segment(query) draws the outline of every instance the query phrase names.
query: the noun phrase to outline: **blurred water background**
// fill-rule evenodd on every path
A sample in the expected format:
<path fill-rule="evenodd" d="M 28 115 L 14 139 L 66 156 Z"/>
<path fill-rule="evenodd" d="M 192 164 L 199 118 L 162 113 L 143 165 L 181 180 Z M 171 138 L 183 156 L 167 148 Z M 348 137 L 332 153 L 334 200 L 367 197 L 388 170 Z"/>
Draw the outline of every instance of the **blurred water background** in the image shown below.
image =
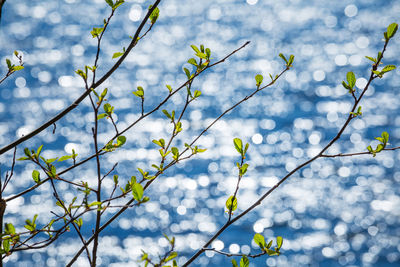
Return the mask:
<path fill-rule="evenodd" d="M 224 207 L 227 197 L 233 193 L 237 177 L 235 163 L 239 158 L 231 140 L 237 136 L 250 143 L 248 162 L 250 166 L 239 192 L 239 212 L 245 209 L 289 171 L 313 155 L 335 135 L 345 120 L 352 104 L 352 98 L 340 84 L 348 71 L 355 71 L 358 88 L 363 88 L 369 76 L 370 65 L 364 55 L 375 57 L 383 45 L 383 33 L 391 22 L 399 22 L 400 2 L 393 0 L 348 0 L 344 1 L 312 0 L 252 0 L 188 1 L 166 0 L 160 3 L 160 16 L 154 28 L 138 45 L 120 68 L 101 88 L 109 87 L 109 102 L 114 105 L 118 127 L 124 127 L 140 115 L 140 103 L 131 92 L 141 85 L 145 90 L 147 110 L 157 104 L 158 99 L 167 95 L 166 83 L 175 88 L 186 80 L 182 67 L 191 67 L 185 62 L 193 55 L 191 44 L 203 44 L 211 49 L 214 60 L 218 60 L 249 40 L 251 44 L 224 63 L 208 71 L 195 81 L 194 87 L 204 94 L 189 108 L 183 122 L 184 130 L 175 145 L 181 148 L 228 107 L 255 89 L 255 74 L 277 74 L 284 67 L 278 53 L 295 54 L 294 67 L 275 85 L 239 107 L 211 129 L 198 143 L 206 152 L 166 172 L 145 192 L 152 200 L 139 208 L 130 209 L 101 234 L 99 263 L 103 266 L 136 266 L 142 248 L 154 256 L 169 248 L 161 233 L 176 237 L 180 265 L 226 222 Z M 257 246 L 251 241 L 256 231 L 270 238 L 280 235 L 284 237 L 283 254 L 278 257 L 263 257 L 250 261 L 252 266 L 399 266 L 400 256 L 400 167 L 400 152 L 392 151 L 373 156 L 317 160 L 289 179 L 260 206 L 220 236 L 213 246 L 231 253 L 258 253 Z M 104 0 L 6 1 L 0 26 L 0 58 L 2 74 L 6 71 L 4 61 L 16 50 L 23 52 L 25 68 L 0 85 L 0 146 L 4 145 L 37 127 L 74 101 L 84 91 L 83 82 L 73 71 L 93 64 L 96 43 L 90 34 L 91 27 L 99 27 L 111 11 Z M 363 116 L 353 120 L 341 139 L 330 149 L 330 153 L 365 151 L 368 145 L 385 130 L 389 132 L 391 146 L 399 145 L 400 130 L 399 69 L 372 83 L 362 103 Z M 149 165 L 159 160 L 159 154 L 151 140 L 167 137 L 171 127 L 160 110 L 126 134 L 127 142 L 123 148 L 104 157 L 103 174 L 119 161 L 116 171 L 124 185 L 131 175 L 138 175 L 137 166 L 150 171 Z M 69 154 L 74 147 L 81 160 L 93 152 L 92 138 L 93 114 L 88 100 L 57 123 L 55 135 L 50 128 L 17 148 L 20 157 L 24 147 L 37 147 L 44 143 L 43 155 L 48 158 Z M 99 64 L 99 73 L 105 73 L 115 60 L 112 55 L 126 47 L 151 2 L 143 0 L 129 0 L 118 9 L 104 38 Z M 81 244 L 72 231 L 57 242 L 45 249 L 12 254 L 7 260 L 7 266 L 64 266 Z M 38 226 L 52 219 L 50 211 L 57 211 L 48 183 L 36 191 L 8 204 L 5 220 L 23 229 L 23 220 L 39 213 Z M 35 165 L 17 161 L 14 177 L 3 196 L 7 197 L 33 185 L 31 174 Z M 95 161 L 66 174 L 64 178 L 79 182 L 83 179 L 93 185 L 96 180 Z M 230 266 L 230 259 L 207 252 L 191 266 Z M 399 64 L 400 39 L 397 35 L 389 45 L 384 60 L 384 64 Z M 113 135 L 113 126 L 104 120 L 101 124 L 99 139 L 104 142 Z M 167 110 L 181 109 L 185 96 L 183 91 L 164 106 Z M 77 191 L 62 183 L 57 183 L 66 202 L 70 202 Z M 0 157 L 2 178 L 11 165 L 12 152 Z M 114 184 L 110 177 L 105 183 L 105 192 L 110 193 Z M 91 213 L 83 218 L 85 223 L 95 222 Z M 85 257 L 81 257 L 76 266 L 88 266 Z M 57 163 L 58 169 L 63 169 L 69 163 Z M 85 227 L 88 237 L 92 227 Z"/>

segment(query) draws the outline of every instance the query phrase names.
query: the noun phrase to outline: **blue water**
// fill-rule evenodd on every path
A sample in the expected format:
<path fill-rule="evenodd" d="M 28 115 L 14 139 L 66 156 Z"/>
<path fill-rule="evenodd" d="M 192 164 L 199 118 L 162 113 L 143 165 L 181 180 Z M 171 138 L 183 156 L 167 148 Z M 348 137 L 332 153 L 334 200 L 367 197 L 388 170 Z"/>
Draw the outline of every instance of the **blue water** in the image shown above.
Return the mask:
<path fill-rule="evenodd" d="M 269 73 L 276 74 L 284 67 L 278 53 L 295 54 L 294 67 L 275 84 L 230 113 L 198 141 L 208 151 L 169 170 L 154 182 L 146 194 L 152 200 L 141 207 L 128 210 L 102 234 L 99 251 L 101 266 L 137 266 L 142 248 L 155 257 L 168 249 L 161 233 L 176 237 L 179 264 L 184 263 L 226 221 L 225 200 L 233 193 L 237 177 L 235 162 L 240 160 L 231 140 L 237 136 L 250 143 L 247 162 L 250 166 L 239 192 L 239 212 L 244 210 L 289 171 L 306 160 L 333 138 L 348 114 L 353 99 L 340 84 L 348 71 L 354 71 L 358 80 L 357 86 L 362 87 L 369 75 L 370 67 L 366 55 L 375 57 L 383 44 L 383 32 L 390 23 L 399 22 L 400 2 L 392 0 L 314 1 L 289 0 L 277 1 L 168 1 L 160 3 L 160 17 L 153 29 L 138 45 L 120 68 L 101 88 L 109 87 L 109 102 L 114 105 L 118 127 L 124 127 L 140 116 L 140 103 L 131 92 L 141 85 L 145 90 L 145 111 L 155 106 L 160 98 L 167 95 L 166 83 L 175 88 L 186 80 L 181 67 L 191 68 L 186 62 L 193 54 L 190 44 L 203 44 L 211 49 L 214 60 L 220 59 L 247 41 L 251 44 L 225 62 L 201 75 L 194 83 L 194 89 L 202 90 L 202 96 L 189 107 L 183 121 L 183 130 L 174 145 L 181 148 L 223 111 L 254 90 L 255 74 L 263 74 L 266 82 Z M 400 261 L 400 186 L 399 151 L 380 153 L 375 159 L 370 156 L 318 160 L 303 169 L 287 181 L 258 207 L 220 236 L 214 246 L 230 253 L 258 253 L 257 246 L 250 241 L 256 232 L 262 232 L 268 239 L 280 235 L 285 239 L 281 256 L 251 260 L 251 266 L 397 266 Z M 91 27 L 99 27 L 110 11 L 103 0 L 83 1 L 72 0 L 58 1 L 7 1 L 4 6 L 0 30 L 1 71 L 5 73 L 5 58 L 10 58 L 15 49 L 24 55 L 25 68 L 0 84 L 0 147 L 35 128 L 72 103 L 84 91 L 83 82 L 73 71 L 93 64 L 96 43 L 90 34 Z M 361 102 L 363 117 L 353 121 L 338 142 L 330 149 L 329 153 L 361 152 L 384 130 L 390 133 L 390 146 L 398 146 L 400 134 L 399 98 L 400 72 L 396 70 L 375 81 Z M 118 161 L 116 172 L 122 185 L 133 175 L 139 176 L 137 167 L 150 170 L 149 166 L 159 160 L 159 154 L 151 140 L 168 137 L 170 126 L 163 113 L 159 111 L 126 134 L 127 142 L 123 148 L 104 157 L 102 169 L 104 174 Z M 85 100 L 79 107 L 58 122 L 55 133 L 50 128 L 17 148 L 17 157 L 23 156 L 23 147 L 36 148 L 43 143 L 43 156 L 49 158 L 67 154 L 74 147 L 81 160 L 93 152 L 91 132 L 93 117 L 89 101 Z M 106 72 L 115 61 L 111 56 L 128 44 L 150 1 L 128 1 L 118 9 L 104 38 L 97 77 Z M 64 266 L 81 245 L 73 230 L 50 247 L 39 250 L 15 253 L 6 259 L 8 266 Z M 52 218 L 50 211 L 61 211 L 55 205 L 50 187 L 46 184 L 23 198 L 8 203 L 5 222 L 12 222 L 23 232 L 23 221 L 39 213 L 38 226 L 42 225 Z M 31 174 L 35 165 L 17 161 L 14 177 L 3 194 L 7 197 L 33 185 Z M 94 161 L 67 174 L 63 178 L 78 182 L 83 180 L 94 186 L 96 179 Z M 191 266 L 230 266 L 230 259 L 207 252 Z M 397 35 L 389 45 L 384 60 L 385 64 L 399 64 L 400 39 Z M 56 186 L 68 204 L 78 191 L 60 182 Z M 164 106 L 168 110 L 181 110 L 185 96 L 183 91 Z M 99 140 L 104 142 L 113 135 L 113 126 L 102 119 Z M 1 177 L 11 166 L 12 152 L 0 156 Z M 94 215 L 83 216 L 85 236 L 90 237 Z M 105 180 L 105 194 L 111 193 L 113 184 L 111 178 Z M 87 266 L 86 258 L 82 256 L 75 266 Z M 71 163 L 57 163 L 57 169 L 62 170 Z"/>

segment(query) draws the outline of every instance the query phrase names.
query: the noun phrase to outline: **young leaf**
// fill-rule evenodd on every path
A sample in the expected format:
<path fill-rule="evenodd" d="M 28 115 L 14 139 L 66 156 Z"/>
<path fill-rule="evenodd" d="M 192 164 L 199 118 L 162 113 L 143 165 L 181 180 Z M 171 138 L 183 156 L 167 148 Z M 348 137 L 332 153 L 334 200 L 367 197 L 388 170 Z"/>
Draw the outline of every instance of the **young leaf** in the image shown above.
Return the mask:
<path fill-rule="evenodd" d="M 191 64 L 197 67 L 197 63 L 195 59 L 194 58 L 190 58 L 187 62 L 190 64 Z"/>
<path fill-rule="evenodd" d="M 378 61 L 374 58 L 367 56 L 364 57 L 375 63 Z"/>
<path fill-rule="evenodd" d="M 389 135 L 386 131 L 381 134 L 381 135 L 384 140 L 385 145 L 387 142 L 388 144 L 389 136 Z"/>
<path fill-rule="evenodd" d="M 137 183 L 136 183 L 134 184 L 133 184 L 132 188 L 132 192 L 133 196 L 137 201 L 141 201 L 143 197 L 143 188 L 141 184 Z"/>
<path fill-rule="evenodd" d="M 13 65 L 12 70 L 17 71 L 24 69 L 24 66 L 20 65 L 16 66 L 14 66 Z"/>
<path fill-rule="evenodd" d="M 388 26 L 387 31 L 385 36 L 387 40 L 393 37 L 396 33 L 398 28 L 398 24 L 397 23 L 393 23 Z"/>
<path fill-rule="evenodd" d="M 32 175 L 32 177 L 35 183 L 39 183 L 40 181 L 40 175 L 39 171 L 35 170 L 33 170 Z"/>
<path fill-rule="evenodd" d="M 248 267 L 250 262 L 249 262 L 248 258 L 244 255 L 243 255 L 240 262 L 240 267 Z"/>
<path fill-rule="evenodd" d="M 11 59 L 6 59 L 6 63 L 9 69 L 13 68 L 12 67 L 12 64 L 10 60 Z"/>
<path fill-rule="evenodd" d="M 15 228 L 12 223 L 5 223 L 5 233 L 10 235 L 14 235 L 15 233 Z"/>
<path fill-rule="evenodd" d="M 178 256 L 178 253 L 176 252 L 171 252 L 165 260 L 165 262 L 167 262 L 173 259 Z"/>
<path fill-rule="evenodd" d="M 97 116 L 97 120 L 99 120 L 108 116 L 107 115 L 106 113 L 101 113 L 103 114 L 98 114 Z"/>
<path fill-rule="evenodd" d="M 237 208 L 237 198 L 233 196 L 230 196 L 226 202 L 226 206 L 227 210 L 232 212 L 236 210 Z"/>
<path fill-rule="evenodd" d="M 235 138 L 234 141 L 234 145 L 239 154 L 241 154 L 242 156 L 243 151 L 243 147 L 242 140 L 238 138 Z"/>
<path fill-rule="evenodd" d="M 114 5 L 112 0 L 105 0 L 105 1 L 110 7 L 114 7 L 112 6 Z"/>
<path fill-rule="evenodd" d="M 282 246 L 283 242 L 283 238 L 281 236 L 277 236 L 276 238 L 277 246 L 278 251 Z"/>
<path fill-rule="evenodd" d="M 234 259 L 232 259 L 231 262 L 232 262 L 232 266 L 235 267 L 239 267 L 236 260 Z"/>
<path fill-rule="evenodd" d="M 197 90 L 196 89 L 193 95 L 193 98 L 197 98 L 201 95 L 201 91 Z"/>
<path fill-rule="evenodd" d="M 112 57 L 113 59 L 116 58 L 117 58 L 123 55 L 125 53 L 119 52 L 115 52 L 117 53 L 114 53 Z"/>
<path fill-rule="evenodd" d="M 4 241 L 3 239 L 3 248 L 4 252 L 8 253 L 10 250 L 10 241 L 9 239 L 5 239 Z"/>
<path fill-rule="evenodd" d="M 288 63 L 288 67 L 291 67 L 293 62 L 294 62 L 294 55 L 290 55 L 290 57 Z"/>
<path fill-rule="evenodd" d="M 389 72 L 397 68 L 395 67 L 397 66 L 392 65 L 388 65 L 384 67 L 380 72 L 381 75 L 385 73 Z"/>
<path fill-rule="evenodd" d="M 192 78 L 191 77 L 190 71 L 186 68 L 184 68 L 184 71 L 188 79 Z"/>
<path fill-rule="evenodd" d="M 114 4 L 113 9 L 114 10 L 120 6 L 120 5 L 124 3 L 124 0 L 119 0 Z"/>
<path fill-rule="evenodd" d="M 197 47 L 198 46 L 192 45 L 191 44 L 191 48 L 197 53 L 201 52 L 200 51 Z"/>
<path fill-rule="evenodd" d="M 162 111 L 165 115 L 166 117 L 172 120 L 172 118 L 168 111 L 164 109 Z"/>
<path fill-rule="evenodd" d="M 157 20 L 159 16 L 159 9 L 157 6 L 152 12 L 149 18 L 152 25 L 153 24 L 154 24 Z M 150 5 L 148 9 L 150 10 L 152 7 L 152 5 Z"/>
<path fill-rule="evenodd" d="M 264 236 L 260 235 L 262 234 L 257 233 L 253 236 L 255 237 L 253 238 L 255 243 L 262 249 L 264 249 L 266 245 Z"/>
<path fill-rule="evenodd" d="M 348 85 L 351 89 L 354 88 L 356 81 L 356 80 L 355 76 L 353 72 L 348 72 L 346 77 L 348 82 Z"/>
<path fill-rule="evenodd" d="M 119 136 L 117 139 L 117 146 L 119 147 L 125 144 L 126 140 L 126 137 L 124 136 Z"/>
<path fill-rule="evenodd" d="M 279 57 L 280 57 L 284 60 L 286 64 L 288 64 L 288 60 L 286 58 L 281 52 L 279 55 Z"/>
<path fill-rule="evenodd" d="M 263 76 L 259 74 L 255 76 L 256 84 L 257 88 L 258 87 L 262 84 L 263 80 Z"/>
<path fill-rule="evenodd" d="M 72 158 L 72 155 L 65 155 L 67 156 L 63 156 L 58 159 L 59 162 L 61 162 L 69 159 Z"/>

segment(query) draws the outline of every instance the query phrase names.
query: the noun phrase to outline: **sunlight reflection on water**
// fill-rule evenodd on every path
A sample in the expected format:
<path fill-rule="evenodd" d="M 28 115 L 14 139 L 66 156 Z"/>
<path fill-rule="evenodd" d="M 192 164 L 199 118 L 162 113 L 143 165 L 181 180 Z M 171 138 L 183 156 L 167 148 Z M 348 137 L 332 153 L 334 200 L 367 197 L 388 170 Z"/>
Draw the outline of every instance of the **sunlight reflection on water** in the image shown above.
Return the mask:
<path fill-rule="evenodd" d="M 352 101 L 340 84 L 348 70 L 354 70 L 358 79 L 356 86 L 361 89 L 367 82 L 368 68 L 364 55 L 373 56 L 380 48 L 383 29 L 398 18 L 400 4 L 394 0 L 376 3 L 369 0 L 355 1 L 351 4 L 326 1 L 266 1 L 248 0 L 241 3 L 230 1 L 219 4 L 209 1 L 169 1 L 161 3 L 161 16 L 155 27 L 104 86 L 110 89 L 109 102 L 116 106 L 119 126 L 124 127 L 140 116 L 140 107 L 130 92 L 141 85 L 149 96 L 145 106 L 148 111 L 166 91 L 165 83 L 175 88 L 187 79 L 180 70 L 192 53 L 189 45 L 203 43 L 213 51 L 214 60 L 219 59 L 248 40 L 252 41 L 251 46 L 200 78 L 194 85 L 204 93 L 188 112 L 183 124 L 184 129 L 176 144 L 181 147 L 195 136 L 221 112 L 254 89 L 254 75 L 260 73 L 267 77 L 280 71 L 282 65 L 277 56 L 279 52 L 296 55 L 294 68 L 273 87 L 243 105 L 214 126 L 198 143 L 209 151 L 166 172 L 148 193 L 152 201 L 138 208 L 130 210 L 103 235 L 100 247 L 101 261 L 104 266 L 136 266 L 141 246 L 155 254 L 164 252 L 169 248 L 161 237 L 163 232 L 176 236 L 181 263 L 227 220 L 223 210 L 227 196 L 233 192 L 236 180 L 235 163 L 238 159 L 231 139 L 237 136 L 250 143 L 248 162 L 250 166 L 239 194 L 239 212 L 293 168 L 320 150 L 334 135 L 349 111 Z M 256 251 L 257 247 L 250 240 L 257 231 L 271 238 L 277 235 L 284 236 L 283 255 L 277 258 L 263 258 L 254 261 L 255 266 L 305 266 L 319 264 L 325 266 L 388 266 L 399 260 L 399 192 L 400 172 L 396 163 L 400 158 L 400 152 L 389 152 L 373 158 L 369 156 L 318 161 L 300 171 L 272 195 L 264 204 L 231 230 L 213 243 L 215 248 L 224 248 L 232 253 Z M 82 82 L 73 72 L 93 59 L 96 44 L 89 34 L 90 28 L 99 26 L 106 13 L 106 4 L 101 0 L 82 3 L 74 0 L 46 1 L 38 3 L 29 1 L 7 2 L 0 33 L 1 63 L 16 49 L 24 53 L 26 69 L 4 82 L 0 95 L 0 145 L 4 144 L 30 131 L 71 103 L 83 91 Z M 396 145 L 399 137 L 398 124 L 400 72 L 396 71 L 371 86 L 363 102 L 363 118 L 354 120 L 340 142 L 329 149 L 330 153 L 361 151 L 384 129 L 391 133 L 391 145 Z M 136 167 L 146 169 L 160 157 L 150 139 L 166 138 L 171 128 L 160 112 L 126 134 L 128 141 L 125 147 L 105 157 L 104 172 L 120 161 L 117 171 L 123 183 L 137 173 Z M 81 159 L 92 152 L 90 102 L 85 100 L 81 106 L 58 123 L 55 135 L 48 130 L 25 145 L 36 147 L 45 142 L 45 157 L 55 157 L 75 149 Z M 106 36 L 99 71 L 103 74 L 112 63 L 112 54 L 128 44 L 130 38 L 147 8 L 143 1 L 127 1 L 114 19 Z M 16 223 L 20 217 L 31 217 L 40 212 L 39 223 L 46 223 L 55 207 L 49 186 L 42 186 L 38 192 L 8 203 L 6 221 Z M 13 254 L 8 260 L 10 264 L 34 263 L 38 265 L 57 266 L 68 259 L 76 250 L 77 238 L 60 242 L 48 249 L 35 253 Z M 13 194 L 31 184 L 32 165 L 18 164 L 15 178 L 5 193 Z M 83 169 L 68 174 L 66 178 L 79 182 L 85 180 L 94 185 L 96 178 L 93 161 Z M 228 266 L 228 259 L 207 252 L 194 266 Z M 400 43 L 398 36 L 388 48 L 385 63 L 395 65 Z M 99 139 L 104 142 L 113 135 L 113 126 L 103 122 Z M 164 108 L 177 110 L 185 98 L 177 95 Z M 65 184 L 58 184 L 68 201 L 73 195 Z M 11 161 L 9 152 L 0 159 L 4 169 Z M 105 183 L 105 192 L 112 190 L 112 183 Z M 84 221 L 94 220 L 93 215 L 86 215 Z M 77 264 L 85 267 L 86 261 Z"/>

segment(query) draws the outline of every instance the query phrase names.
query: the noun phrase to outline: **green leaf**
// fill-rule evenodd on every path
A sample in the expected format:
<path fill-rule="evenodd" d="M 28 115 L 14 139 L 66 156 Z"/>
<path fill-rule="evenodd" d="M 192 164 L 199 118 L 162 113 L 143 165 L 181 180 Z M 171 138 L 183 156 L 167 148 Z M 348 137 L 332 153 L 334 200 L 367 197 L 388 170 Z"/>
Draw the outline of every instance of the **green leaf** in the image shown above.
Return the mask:
<path fill-rule="evenodd" d="M 195 59 L 194 58 L 190 58 L 187 62 L 190 64 L 191 64 L 197 67 L 197 63 Z"/>
<path fill-rule="evenodd" d="M 96 206 L 96 205 L 100 207 L 102 202 L 100 201 L 95 201 L 91 203 L 87 206 L 89 207 Z"/>
<path fill-rule="evenodd" d="M 266 246 L 267 250 L 268 249 L 272 246 L 273 241 L 271 240 Z"/>
<path fill-rule="evenodd" d="M 378 61 L 374 58 L 367 56 L 364 57 L 375 63 Z"/>
<path fill-rule="evenodd" d="M 143 197 L 143 188 L 141 184 L 137 183 L 136 183 L 134 184 L 133 184 L 132 188 L 132 192 L 133 196 L 137 201 L 141 201 Z"/>
<path fill-rule="evenodd" d="M 10 60 L 11 59 L 6 59 L 6 63 L 9 69 L 13 68 L 12 67 L 12 64 Z"/>
<path fill-rule="evenodd" d="M 162 111 L 165 115 L 166 117 L 172 120 L 172 118 L 168 111 L 164 109 Z"/>
<path fill-rule="evenodd" d="M 50 158 L 52 159 L 48 159 L 47 158 L 46 163 L 50 164 L 56 161 L 58 158 Z"/>
<path fill-rule="evenodd" d="M 16 66 L 14 66 L 13 65 L 12 70 L 17 71 L 24 69 L 24 66 L 20 65 Z"/>
<path fill-rule="evenodd" d="M 387 142 L 388 144 L 389 136 L 389 135 L 386 131 L 381 134 L 381 135 L 384 140 L 385 145 Z"/>
<path fill-rule="evenodd" d="M 177 257 L 178 255 L 178 253 L 176 252 L 171 252 L 165 260 L 165 262 L 167 262 Z"/>
<path fill-rule="evenodd" d="M 244 255 L 243 255 L 240 262 L 240 267 L 248 267 L 250 262 L 249 262 L 248 258 Z"/>
<path fill-rule="evenodd" d="M 110 7 L 114 7 L 112 6 L 114 5 L 112 0 L 105 0 L 105 1 Z"/>
<path fill-rule="evenodd" d="M 288 67 L 291 67 L 293 62 L 294 62 L 294 55 L 290 55 L 290 57 L 288 63 Z"/>
<path fill-rule="evenodd" d="M 3 248 L 6 253 L 8 253 L 10 250 L 10 241 L 9 239 L 5 239 L 3 242 Z"/>
<path fill-rule="evenodd" d="M 385 37 L 387 37 L 387 40 L 393 37 L 396 33 L 398 28 L 398 24 L 397 23 L 393 23 L 389 25 L 387 29 L 387 33 Z"/>
<path fill-rule="evenodd" d="M 114 4 L 113 9 L 114 10 L 120 6 L 120 5 L 124 3 L 124 0 L 119 0 Z"/>
<path fill-rule="evenodd" d="M 206 51 L 207 59 L 210 59 L 211 54 L 211 50 L 208 48 L 206 48 L 205 53 Z"/>
<path fill-rule="evenodd" d="M 107 95 L 108 89 L 108 88 L 105 88 L 101 94 L 100 98 L 103 99 L 105 99 L 103 98 Z"/>
<path fill-rule="evenodd" d="M 198 46 L 192 45 L 191 44 L 191 48 L 197 53 L 200 53 L 200 50 L 196 47 Z"/>
<path fill-rule="evenodd" d="M 239 267 L 236 260 L 234 259 L 232 259 L 231 262 L 232 262 L 232 266 L 235 267 Z"/>
<path fill-rule="evenodd" d="M 389 72 L 397 68 L 396 67 L 395 65 L 388 65 L 384 67 L 380 72 L 381 75 L 385 73 Z"/>
<path fill-rule="evenodd" d="M 249 145 L 250 144 L 246 143 L 245 148 L 243 154 L 244 155 L 245 155 L 249 147 Z"/>
<path fill-rule="evenodd" d="M 132 92 L 134 95 L 140 98 L 143 98 L 144 96 L 144 91 L 142 87 L 140 86 L 138 86 L 137 89 L 137 91 Z"/>
<path fill-rule="evenodd" d="M 114 184 L 117 185 L 118 183 L 118 175 L 114 175 L 113 178 Z"/>
<path fill-rule="evenodd" d="M 5 233 L 10 235 L 14 235 L 15 233 L 15 228 L 12 223 L 5 223 Z"/>
<path fill-rule="evenodd" d="M 257 88 L 258 87 L 262 84 L 263 80 L 263 76 L 259 74 L 255 76 L 256 84 Z"/>
<path fill-rule="evenodd" d="M 205 53 L 199 52 L 195 54 L 197 55 L 196 56 L 200 57 L 199 58 L 207 60 L 207 55 Z"/>
<path fill-rule="evenodd" d="M 103 114 L 98 114 L 97 116 L 97 120 L 99 120 L 108 116 L 106 113 L 101 113 Z"/>
<path fill-rule="evenodd" d="M 356 80 L 355 76 L 353 72 L 348 72 L 346 76 L 348 84 L 348 85 L 350 88 L 354 88 L 356 81 Z"/>
<path fill-rule="evenodd" d="M 171 94 L 172 91 L 172 87 L 170 85 L 166 85 L 166 86 Z"/>
<path fill-rule="evenodd" d="M 230 196 L 226 202 L 226 206 L 227 210 L 232 212 L 236 210 L 237 208 L 237 198 L 233 196 Z"/>
<path fill-rule="evenodd" d="M 249 165 L 247 164 L 243 164 L 241 168 L 240 169 L 240 175 L 243 176 L 247 171 L 247 169 Z"/>
<path fill-rule="evenodd" d="M 126 140 L 126 137 L 124 136 L 119 136 L 117 139 L 117 146 L 119 147 L 125 144 Z"/>
<path fill-rule="evenodd" d="M 33 170 L 32 175 L 32 177 L 35 183 L 39 183 L 40 181 L 40 175 L 39 171 L 35 170 Z"/>
<path fill-rule="evenodd" d="M 277 256 L 281 253 L 278 251 L 276 251 L 268 249 L 266 251 L 269 256 Z"/>
<path fill-rule="evenodd" d="M 155 139 L 151 141 L 153 142 L 153 143 L 161 147 L 162 148 L 164 148 L 165 143 L 164 139 L 156 140 Z"/>
<path fill-rule="evenodd" d="M 186 68 L 183 68 L 186 75 L 189 80 L 191 77 L 190 71 Z"/>
<path fill-rule="evenodd" d="M 255 243 L 262 249 L 264 249 L 266 245 L 264 236 L 260 235 L 262 234 L 257 233 L 253 236 L 255 237 L 253 238 Z"/>
<path fill-rule="evenodd" d="M 154 24 L 157 20 L 159 16 L 159 12 L 160 12 L 158 7 L 156 7 L 153 11 L 149 17 L 151 24 Z M 148 9 L 150 10 L 152 7 L 152 5 L 150 5 Z"/>
<path fill-rule="evenodd" d="M 281 52 L 279 55 L 279 57 L 280 57 L 284 60 L 286 64 L 288 64 L 288 60 L 286 58 Z"/>
<path fill-rule="evenodd" d="M 241 154 L 242 156 L 243 151 L 243 147 L 242 140 L 238 138 L 236 138 L 232 141 L 234 141 L 234 145 L 239 154 Z"/>
<path fill-rule="evenodd" d="M 95 26 L 91 32 L 90 32 L 93 38 L 98 37 L 104 29 L 105 28 L 100 27 L 102 28 L 95 28 Z"/>
<path fill-rule="evenodd" d="M 27 157 L 31 158 L 31 153 L 29 149 L 30 148 L 24 148 L 24 152 L 26 156 L 29 156 Z"/>
<path fill-rule="evenodd" d="M 282 246 L 283 242 L 283 238 L 281 236 L 277 236 L 276 238 L 277 246 L 278 251 Z"/>
<path fill-rule="evenodd" d="M 171 151 L 174 156 L 174 160 L 175 158 L 177 161 L 179 154 L 179 152 L 178 148 L 174 147 L 173 148 L 172 146 Z"/>
<path fill-rule="evenodd" d="M 67 156 L 63 156 L 58 159 L 59 162 L 61 162 L 72 158 L 72 155 L 65 155 Z"/>
<path fill-rule="evenodd" d="M 43 147 L 43 145 L 42 145 L 37 149 L 36 154 L 36 156 L 39 157 Z"/>
<path fill-rule="evenodd" d="M 121 52 L 117 52 L 115 53 L 114 53 L 112 57 L 113 59 L 116 58 L 117 58 L 123 55 L 125 53 Z"/>
<path fill-rule="evenodd" d="M 201 95 L 201 91 L 197 90 L 195 90 L 193 96 L 193 98 L 197 98 Z"/>

